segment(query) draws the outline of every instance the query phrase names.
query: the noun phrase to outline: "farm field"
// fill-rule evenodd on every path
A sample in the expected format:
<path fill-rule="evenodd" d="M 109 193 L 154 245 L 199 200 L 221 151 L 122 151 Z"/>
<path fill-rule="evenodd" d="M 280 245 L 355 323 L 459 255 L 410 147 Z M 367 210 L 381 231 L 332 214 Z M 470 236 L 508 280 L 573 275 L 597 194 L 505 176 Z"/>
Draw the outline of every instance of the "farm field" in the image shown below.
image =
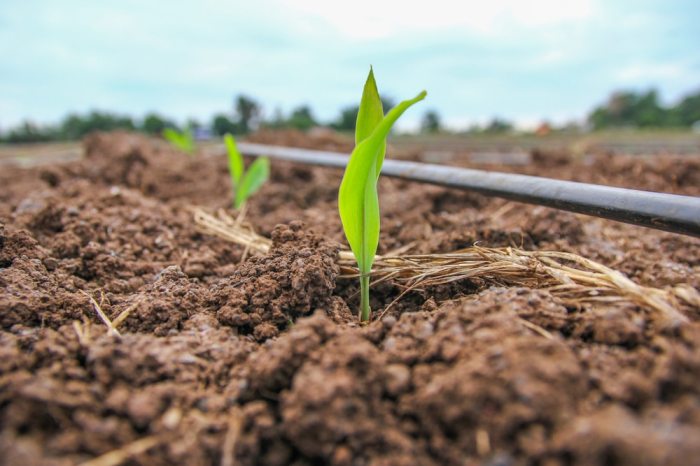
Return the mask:
<path fill-rule="evenodd" d="M 223 221 L 232 216 L 229 168 L 213 142 L 192 158 L 159 141 L 135 133 L 93 133 L 82 144 L 0 152 L 0 465 L 315 465 L 594 465 L 693 464 L 700 451 L 700 240 L 450 189 L 382 178 L 379 184 L 382 219 L 380 256 L 445 254 L 478 245 L 483 256 L 469 277 L 407 291 L 400 279 L 388 278 L 372 286 L 373 319 L 366 326 L 357 322 L 358 286 L 338 257 L 345 243 L 337 208 L 337 193 L 343 172 L 271 160 L 271 180 L 249 201 L 244 227 L 272 241 L 265 250 L 232 241 L 195 221 L 195 211 Z M 436 162 L 700 197 L 700 160 L 697 134 L 643 140 L 569 141 L 541 144 L 536 140 L 391 138 L 387 157 Z M 266 131 L 252 134 L 247 141 L 350 152 L 353 139 L 335 135 Z M 528 157 L 501 164 L 469 154 L 518 151 Z"/>
<path fill-rule="evenodd" d="M 523 134 L 397 134 L 392 136 L 392 147 L 399 152 L 420 152 L 422 160 L 446 163 L 455 160 L 467 160 L 473 163 L 489 163 L 488 156 L 517 164 L 528 163 L 531 150 L 561 151 L 577 159 L 590 154 L 611 153 L 619 155 L 635 155 L 641 157 L 654 157 L 660 155 L 674 155 L 697 156 L 700 152 L 700 134 L 685 130 L 610 130 L 590 133 L 561 132 L 543 136 Z M 46 163 L 76 160 L 82 156 L 82 145 L 77 142 L 55 142 L 49 143 L 15 144 L 0 144 L 0 165 L 31 166 Z M 200 150 L 218 152 L 212 149 L 221 145 L 220 141 L 214 140 L 199 141 Z M 287 136 L 292 144 L 305 137 L 291 131 Z M 330 137 L 330 143 L 343 139 L 343 135 L 337 133 Z M 318 134 L 314 139 L 324 141 L 324 134 Z M 347 133 L 345 141 L 351 141 L 354 135 Z"/>

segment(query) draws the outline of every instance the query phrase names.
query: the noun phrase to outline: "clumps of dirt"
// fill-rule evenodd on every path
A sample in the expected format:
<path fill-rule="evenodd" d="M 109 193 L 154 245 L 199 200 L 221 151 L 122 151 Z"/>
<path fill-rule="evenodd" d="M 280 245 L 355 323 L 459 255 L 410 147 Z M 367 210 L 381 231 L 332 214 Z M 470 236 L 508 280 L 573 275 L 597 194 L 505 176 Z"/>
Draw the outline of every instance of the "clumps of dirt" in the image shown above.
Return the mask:
<path fill-rule="evenodd" d="M 572 155 L 568 151 L 560 150 L 545 150 L 536 148 L 530 152 L 530 163 L 542 167 L 559 167 L 569 165 L 572 161 Z"/>
<path fill-rule="evenodd" d="M 578 337 L 568 338 L 556 328 L 568 331 L 564 324 L 569 311 L 544 291 L 494 288 L 468 298 L 446 302 L 432 312 L 406 313 L 397 318 L 390 316 L 365 328 L 336 327 L 322 312 L 301 321 L 285 334 L 261 348 L 238 371 L 228 390 L 241 406 L 241 430 L 235 453 L 240 464 L 281 465 L 299 461 L 341 465 L 360 464 L 512 464 L 524 459 L 539 464 L 599 464 L 613 458 L 621 464 L 645 464 L 650 450 L 630 448 L 645 435 L 664 445 L 651 456 L 656 464 L 681 464 L 696 452 L 700 410 L 681 394 L 698 390 L 687 385 L 689 375 L 700 368 L 694 337 L 698 330 L 694 324 L 683 327 L 681 340 L 648 331 L 662 357 L 658 358 L 642 343 L 639 332 L 626 332 L 639 345 L 631 345 L 603 336 L 593 345 Z M 656 403 L 660 398 L 687 407 L 687 415 L 679 418 L 677 410 L 666 411 Z M 608 335 L 628 325 L 623 319 L 612 318 L 606 325 Z M 635 441 L 626 440 L 626 435 L 610 435 L 610 428 L 628 433 Z M 670 388 L 669 380 L 684 381 L 677 389 Z M 607 415 L 608 409 L 620 416 Z"/>
<path fill-rule="evenodd" d="M 17 259 L 37 259 L 41 261 L 45 260 L 49 255 L 47 251 L 25 230 L 17 230 L 11 227 L 7 228 L 4 224 L 0 222 L 0 269 L 12 266 L 13 262 Z"/>
<path fill-rule="evenodd" d="M 554 449 L 563 457 L 568 459 L 571 463 L 584 465 L 621 464 L 633 466 L 656 465 L 678 465 L 695 464 L 693 458 L 700 458 L 700 445 L 697 441 L 699 430 L 680 423 L 661 414 L 641 421 L 628 409 L 618 406 L 610 406 L 578 419 L 564 430 L 556 435 L 553 440 Z"/>
<path fill-rule="evenodd" d="M 279 145 L 297 147 L 304 147 L 314 149 L 350 153 L 354 146 L 354 140 L 348 136 L 340 134 L 334 131 L 320 128 L 305 133 L 301 131 L 292 129 L 282 130 L 277 130 L 263 129 L 254 133 L 247 138 L 247 141 L 262 144 Z"/>
<path fill-rule="evenodd" d="M 232 395 L 240 402 L 243 421 L 241 433 L 236 449 L 236 458 L 241 465 L 268 464 L 290 464 L 297 460 L 327 464 L 419 464 L 427 458 L 417 442 L 403 429 L 401 417 L 396 417 L 394 399 L 406 387 L 411 374 L 406 368 L 387 364 L 386 358 L 360 328 L 340 328 L 333 324 L 324 313 L 318 312 L 312 317 L 303 319 L 282 337 L 269 343 L 250 358 L 237 375 L 241 381 L 230 387 Z"/>
<path fill-rule="evenodd" d="M 70 185 L 77 178 L 87 179 L 96 184 L 135 189 L 148 196 L 164 200 L 176 200 L 195 203 L 211 202 L 222 208 L 229 203 L 231 189 L 227 166 L 224 160 L 217 157 L 209 157 L 201 150 L 194 156 L 189 156 L 163 141 L 153 139 L 140 134 L 124 132 L 105 133 L 96 131 L 84 139 L 84 159 L 56 166 L 38 168 L 34 177 L 18 184 L 28 187 L 24 192 L 35 191 L 47 187 L 54 188 Z M 26 177 L 26 171 L 11 169 L 11 175 L 23 181 Z"/>
<path fill-rule="evenodd" d="M 195 314 L 211 312 L 211 297 L 207 289 L 198 283 L 191 281 L 179 266 L 174 265 L 166 268 L 156 275 L 154 282 L 140 289 L 138 293 L 131 295 L 119 305 L 112 308 L 111 316 L 114 320 L 124 313 L 123 326 L 130 331 L 137 332 L 152 333 L 158 336 L 164 336 L 170 333 L 175 333 L 181 329 L 183 323 Z"/>
<path fill-rule="evenodd" d="M 165 143 L 155 144 L 143 136 L 128 133 L 116 138 L 111 134 L 97 133 L 87 137 L 84 142 L 85 152 L 84 175 L 88 178 L 95 180 L 99 179 L 106 184 L 124 186 L 140 190 L 144 194 L 161 199 L 181 199 L 190 202 L 201 202 L 203 195 L 210 199 L 216 196 L 223 201 L 230 198 L 230 182 L 227 178 L 227 173 L 215 159 L 203 160 L 185 155 Z M 208 190 L 203 192 L 199 186 L 202 180 L 207 180 Z"/>
<path fill-rule="evenodd" d="M 585 238 L 585 233 L 584 225 L 579 216 L 567 212 L 563 212 L 548 208 L 540 207 L 534 207 L 528 214 L 523 216 L 523 223 L 521 227 L 523 231 L 527 231 L 536 246 L 546 246 L 546 249 L 561 249 L 561 245 L 556 243 L 567 243 L 567 247 L 580 244 Z"/>
<path fill-rule="evenodd" d="M 585 375 L 575 355 L 560 338 L 548 338 L 539 334 L 518 317 L 516 310 L 532 308 L 527 295 L 516 290 L 492 289 L 473 297 L 447 302 L 431 315 L 403 315 L 390 329 L 380 344 L 390 363 L 410 365 L 412 377 L 407 385 L 410 389 L 398 401 L 399 415 L 415 420 L 415 435 L 426 440 L 426 447 L 437 464 L 459 464 L 464 458 L 487 459 L 495 453 L 506 451 L 505 445 L 514 444 L 516 450 L 529 445 L 526 438 L 534 432 L 546 438 L 554 428 L 575 416 L 578 399 L 585 390 Z M 535 361 L 549 361 L 541 365 Z"/>
<path fill-rule="evenodd" d="M 202 235 L 194 227 L 187 202 L 213 210 L 230 204 L 226 158 L 184 155 L 157 141 L 126 134 L 91 136 L 86 160 L 49 168 L 2 171 L 0 185 L 0 256 L 0 464 L 69 465 L 135 448 L 124 462 L 139 464 L 343 465 L 536 464 L 549 466 L 607 464 L 687 464 L 698 455 L 700 432 L 700 327 L 697 312 L 687 314 L 691 322 L 661 329 L 639 308 L 614 301 L 565 300 L 543 290 L 500 287 L 469 281 L 408 293 L 386 316 L 362 327 L 350 313 L 356 280 L 339 280 L 335 261 L 342 233 L 335 203 L 341 172 L 275 161 L 270 182 L 249 203 L 248 218 L 257 231 L 274 236 L 271 253 L 242 260 L 243 247 Z M 444 252 L 473 244 L 565 249 L 602 262 L 652 287 L 685 283 L 698 288 L 698 240 L 386 178 L 380 185 L 383 215 L 380 251 Z M 545 175 L 698 194 L 698 166 L 680 161 L 668 176 L 640 158 L 549 162 L 543 158 L 526 167 L 498 167 Z M 376 312 L 400 292 L 392 283 L 373 285 L 373 303 Z M 87 295 L 95 298 L 123 336 L 109 335 Z M 297 136 L 301 145 L 317 147 L 322 143 Z M 316 232 L 301 227 L 300 218 Z"/>
<path fill-rule="evenodd" d="M 304 230 L 301 222 L 293 222 L 287 226 L 278 226 L 272 233 L 272 247 L 267 255 L 252 258 L 244 263 L 222 284 L 214 292 L 219 307 L 216 314 L 221 323 L 238 328 L 245 333 L 252 333 L 259 342 L 277 336 L 281 330 L 293 324 L 296 318 L 313 313 L 315 309 L 324 308 L 331 314 L 348 317 L 347 307 L 340 299 L 332 297 L 339 268 L 336 262 L 339 246 Z"/>
<path fill-rule="evenodd" d="M 592 330 L 598 343 L 592 345 L 567 326 L 569 311 L 545 291 L 493 288 L 474 296 L 446 302 L 432 312 L 405 313 L 398 318 L 390 316 L 365 328 L 337 328 L 322 312 L 303 320 L 278 339 L 272 341 L 252 355 L 245 366 L 240 366 L 228 392 L 241 404 L 242 424 L 234 455 L 241 464 L 287 464 L 299 459 L 328 464 L 461 464 L 465 461 L 510 464 L 522 457 L 545 464 L 595 464 L 613 457 L 620 464 L 637 464 L 641 457 L 629 447 L 646 435 L 664 446 L 653 454 L 654 464 L 680 464 L 699 448 L 693 436 L 699 431 L 697 405 L 683 418 L 665 418 L 654 401 L 661 397 L 686 406 L 690 400 L 677 394 L 697 390 L 684 384 L 674 393 L 666 381 L 683 380 L 700 367 L 694 324 L 683 327 L 682 343 L 671 336 L 630 330 L 627 318 L 613 316 L 599 329 Z M 621 414 L 613 424 L 621 433 L 607 436 L 608 409 Z M 663 357 L 658 359 L 642 342 L 652 338 Z M 586 323 L 603 317 L 580 312 L 579 320 Z M 592 441 L 591 449 L 580 447 L 581 440 Z M 671 445 L 683 451 L 683 456 L 671 451 Z"/>
<path fill-rule="evenodd" d="M 18 336 L 3 333 L 1 338 L 3 362 L 0 366 L 0 423 L 3 427 L 0 439 L 0 463 L 36 465 L 53 464 L 77 464 L 114 449 L 116 445 L 126 445 L 149 436 L 162 446 L 140 454 L 139 463 L 156 465 L 177 464 L 211 464 L 221 457 L 220 449 L 230 404 L 222 394 L 231 370 L 244 362 L 256 345 L 246 339 L 235 336 L 232 329 L 220 326 L 214 317 L 200 314 L 186 323 L 178 334 L 162 338 L 146 334 L 129 334 L 119 338 L 106 336 L 100 327 L 84 326 L 80 334 L 71 325 L 57 329 L 31 329 Z"/>
<path fill-rule="evenodd" d="M 266 394 L 274 394 L 289 389 L 296 372 L 308 358 L 310 354 L 316 351 L 331 338 L 335 336 L 342 329 L 329 319 L 323 311 L 318 311 L 311 316 L 301 319 L 285 333 L 282 337 L 268 341 L 260 351 L 250 355 L 247 365 L 239 367 L 232 378 L 232 384 L 227 388 L 231 396 L 240 402 L 246 403 L 261 398 L 265 398 Z"/>
<path fill-rule="evenodd" d="M 629 188 L 689 195 L 698 195 L 700 189 L 700 162 L 696 157 L 666 154 L 659 154 L 652 157 L 597 152 L 581 156 L 561 151 L 541 150 L 537 149 L 532 152 L 531 164 L 519 166 L 511 165 L 493 167 L 501 171 L 511 171 L 538 176 L 545 176 L 562 179 Z"/>
<path fill-rule="evenodd" d="M 50 252 L 57 262 L 57 266 L 82 280 L 103 285 L 105 291 L 119 293 L 135 290 L 147 283 L 162 269 L 173 264 L 181 265 L 190 276 L 205 279 L 217 274 L 219 268 L 225 268 L 240 258 L 243 248 L 199 235 L 192 223 L 190 212 L 186 209 L 164 205 L 133 190 L 117 187 L 105 187 L 82 180 L 71 185 L 33 194 L 21 201 L 14 213 L 15 222 L 29 230 Z M 196 243 L 200 246 L 196 249 L 190 247 Z"/>
<path fill-rule="evenodd" d="M 589 170 L 582 174 L 590 179 L 595 172 L 600 184 L 620 185 L 621 183 L 632 188 L 692 195 L 697 195 L 700 185 L 700 162 L 696 157 L 661 155 L 651 158 L 640 158 L 631 156 L 619 156 L 611 154 L 595 156 Z"/>
<path fill-rule="evenodd" d="M 70 320 L 79 319 L 89 303 L 86 297 L 78 293 L 78 289 L 69 275 L 56 270 L 57 262 L 26 230 L 7 229 L 3 226 L 0 230 L 0 288 L 4 291 L 0 295 L 0 327 L 8 329 L 16 325 L 27 326 L 44 325 L 56 327 Z"/>
<path fill-rule="evenodd" d="M 426 459 L 425 453 L 420 451 L 420 443 L 413 440 L 410 430 L 402 428 L 401 416 L 396 416 L 394 403 L 390 397 L 399 395 L 410 378 L 410 371 L 403 367 L 389 365 L 385 354 L 359 333 L 347 333 L 338 336 L 324 345 L 323 349 L 297 371 L 290 390 L 282 395 L 280 406 L 282 421 L 282 430 L 293 445 L 305 457 L 331 463 L 349 465 L 364 460 L 370 462 L 403 465 L 420 463 Z"/>

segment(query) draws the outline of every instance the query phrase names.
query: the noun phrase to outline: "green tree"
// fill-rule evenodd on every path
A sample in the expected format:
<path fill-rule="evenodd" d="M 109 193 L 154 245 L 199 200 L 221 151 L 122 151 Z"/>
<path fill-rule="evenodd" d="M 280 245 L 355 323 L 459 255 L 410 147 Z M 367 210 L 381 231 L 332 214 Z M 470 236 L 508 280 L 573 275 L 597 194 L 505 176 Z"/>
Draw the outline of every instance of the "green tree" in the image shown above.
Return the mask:
<path fill-rule="evenodd" d="M 297 129 L 305 131 L 317 125 L 316 121 L 309 106 L 303 105 L 293 110 L 289 118 L 286 122 L 286 126 Z"/>
<path fill-rule="evenodd" d="M 55 129 L 48 127 L 41 127 L 30 121 L 24 121 L 17 127 L 12 129 L 2 138 L 5 142 L 12 143 L 24 143 L 43 142 L 52 140 L 56 138 L 56 133 Z"/>
<path fill-rule="evenodd" d="M 396 103 L 394 99 L 390 97 L 383 96 L 381 99 L 383 110 L 385 114 L 389 112 L 393 107 L 395 107 Z"/>
<path fill-rule="evenodd" d="M 236 99 L 234 107 L 240 130 L 243 133 L 247 133 L 256 127 L 259 122 L 261 111 L 261 109 L 258 103 L 250 97 L 241 94 Z"/>
<path fill-rule="evenodd" d="M 666 126 L 667 122 L 667 111 L 661 107 L 658 101 L 658 95 L 656 90 L 652 90 L 639 96 L 633 108 L 632 120 L 637 127 L 657 127 Z"/>
<path fill-rule="evenodd" d="M 219 114 L 214 116 L 211 126 L 213 133 L 218 136 L 222 136 L 228 133 L 232 134 L 236 134 L 240 133 L 238 125 L 227 116 L 223 114 Z"/>
<path fill-rule="evenodd" d="M 496 117 L 484 128 L 484 132 L 489 133 L 504 133 L 512 131 L 513 127 L 512 123 L 500 118 Z"/>
<path fill-rule="evenodd" d="M 605 104 L 594 109 L 589 116 L 588 120 L 595 130 L 611 127 L 640 127 L 644 128 L 653 127 L 673 126 L 675 118 L 673 110 L 662 107 L 659 102 L 657 90 L 650 90 L 644 93 L 639 93 L 628 91 L 618 91 L 613 93 Z"/>
<path fill-rule="evenodd" d="M 341 131 L 354 131 L 359 110 L 359 106 L 355 105 L 351 105 L 343 108 L 337 120 L 330 125 L 335 129 Z"/>
<path fill-rule="evenodd" d="M 439 114 L 434 110 L 428 110 L 424 115 L 421 121 L 421 131 L 425 133 L 436 133 L 441 131 L 441 122 Z"/>
<path fill-rule="evenodd" d="M 145 117 L 141 125 L 140 130 L 145 133 L 154 135 L 158 135 L 162 134 L 163 130 L 167 128 L 173 128 L 177 126 L 171 121 L 163 117 L 156 113 L 148 113 Z"/>
<path fill-rule="evenodd" d="M 265 128 L 278 129 L 285 128 L 287 124 L 287 120 L 284 115 L 281 109 L 278 106 L 274 111 L 273 116 L 269 119 L 265 120 L 262 124 Z"/>
<path fill-rule="evenodd" d="M 195 132 L 199 130 L 203 127 L 202 123 L 197 120 L 193 118 L 189 118 L 186 123 L 186 128 L 188 128 L 192 131 Z"/>
<path fill-rule="evenodd" d="M 63 121 L 59 130 L 62 138 L 72 140 L 79 139 L 91 132 L 96 131 L 111 131 L 119 129 L 128 130 L 134 130 L 135 126 L 132 119 L 127 116 L 122 116 L 106 112 L 92 111 L 87 116 L 82 116 L 75 114 L 68 115 Z"/>
<path fill-rule="evenodd" d="M 691 126 L 700 120 L 700 91 L 683 98 L 679 104 L 674 108 L 678 116 L 679 122 L 684 126 Z"/>

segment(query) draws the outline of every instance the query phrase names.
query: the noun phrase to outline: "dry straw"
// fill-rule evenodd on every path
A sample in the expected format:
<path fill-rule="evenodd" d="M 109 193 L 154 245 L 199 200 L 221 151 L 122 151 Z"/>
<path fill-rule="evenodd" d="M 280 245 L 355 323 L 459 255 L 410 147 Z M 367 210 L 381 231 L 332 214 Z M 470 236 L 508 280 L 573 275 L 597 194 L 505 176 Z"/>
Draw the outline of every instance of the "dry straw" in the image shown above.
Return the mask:
<path fill-rule="evenodd" d="M 487 284 L 503 286 L 520 286 L 547 290 L 567 305 L 578 306 L 588 303 L 631 303 L 653 312 L 653 316 L 666 325 L 673 326 L 690 321 L 681 309 L 700 311 L 700 293 L 689 285 L 682 284 L 663 289 L 641 286 L 614 269 L 572 253 L 552 251 L 527 251 L 513 247 L 495 248 L 474 246 L 448 253 L 412 255 L 389 255 L 376 257 L 371 275 L 375 283 L 390 281 L 404 290 L 394 302 L 410 291 L 467 279 L 478 279 Z M 223 211 L 212 215 L 200 209 L 194 209 L 194 220 L 201 231 L 241 245 L 249 250 L 264 254 L 270 249 L 272 241 L 255 233 L 250 226 L 235 220 Z M 338 259 L 342 277 L 358 277 L 358 272 L 351 251 L 341 251 Z"/>

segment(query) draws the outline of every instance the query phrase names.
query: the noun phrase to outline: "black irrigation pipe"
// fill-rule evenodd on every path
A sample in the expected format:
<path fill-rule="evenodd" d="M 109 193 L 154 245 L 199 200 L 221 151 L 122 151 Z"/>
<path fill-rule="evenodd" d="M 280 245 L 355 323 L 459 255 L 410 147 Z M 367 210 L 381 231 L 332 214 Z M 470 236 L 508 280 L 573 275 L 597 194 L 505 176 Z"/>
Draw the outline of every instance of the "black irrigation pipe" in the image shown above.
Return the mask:
<path fill-rule="evenodd" d="M 521 202 L 545 206 L 691 236 L 700 237 L 700 197 L 687 196 L 628 189 L 539 177 L 479 170 L 406 161 L 385 159 L 381 173 L 387 176 L 468 190 Z M 264 156 L 306 164 L 342 168 L 347 164 L 348 156 L 341 153 L 247 143 L 238 143 L 239 150 L 245 155 Z"/>

